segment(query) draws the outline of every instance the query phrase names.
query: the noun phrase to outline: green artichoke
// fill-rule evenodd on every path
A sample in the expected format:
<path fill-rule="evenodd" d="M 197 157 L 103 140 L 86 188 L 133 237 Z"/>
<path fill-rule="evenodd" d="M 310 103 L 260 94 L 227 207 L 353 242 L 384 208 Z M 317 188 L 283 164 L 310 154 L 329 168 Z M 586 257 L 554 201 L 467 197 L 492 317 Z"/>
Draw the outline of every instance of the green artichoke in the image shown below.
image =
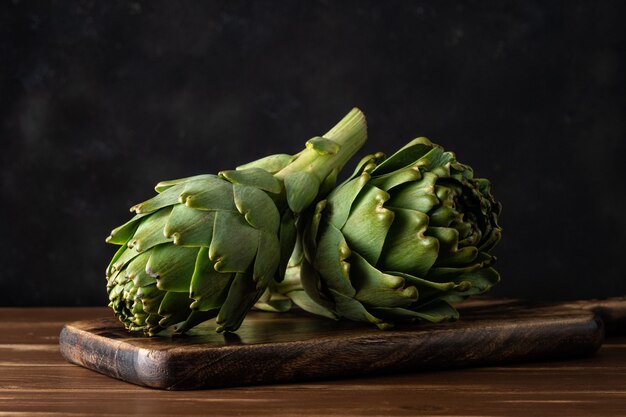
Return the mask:
<path fill-rule="evenodd" d="M 453 153 L 445 151 L 425 138 L 417 138 L 387 159 L 380 153 L 363 158 L 352 177 L 336 188 L 309 213 L 302 231 L 303 251 L 294 253 L 291 270 L 299 267 L 300 285 L 293 278 L 274 287 L 274 292 L 285 295 L 304 309 L 319 314 L 375 323 L 381 330 L 399 322 L 421 320 L 436 322 L 458 318 L 458 313 L 450 303 L 487 291 L 501 279 L 492 265 L 496 259 L 488 252 L 500 241 L 501 231 L 497 221 L 502 206 L 492 198 L 489 180 L 474 178 L 470 166 L 459 163 Z"/>
<path fill-rule="evenodd" d="M 363 115 L 358 109 L 354 109 L 323 137 L 316 137 L 306 142 L 306 149 L 295 155 L 273 155 L 216 175 L 203 175 L 158 183 L 156 196 L 131 208 L 136 214 L 130 221 L 112 231 L 106 242 L 121 245 L 106 270 L 109 305 L 128 329 L 154 335 L 174 325 L 177 332 L 184 332 L 204 321 L 216 317 L 217 331 L 236 331 L 246 314 L 274 279 L 281 281 L 296 240 L 296 222 L 298 214 L 334 187 L 338 171 L 366 140 L 366 123 Z"/>

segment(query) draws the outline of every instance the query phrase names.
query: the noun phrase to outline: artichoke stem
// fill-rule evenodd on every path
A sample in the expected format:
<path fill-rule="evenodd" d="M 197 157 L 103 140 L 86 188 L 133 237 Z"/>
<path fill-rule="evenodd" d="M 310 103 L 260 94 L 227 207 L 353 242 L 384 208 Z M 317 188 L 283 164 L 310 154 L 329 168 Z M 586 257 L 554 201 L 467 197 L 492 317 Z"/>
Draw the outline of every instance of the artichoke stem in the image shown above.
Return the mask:
<path fill-rule="evenodd" d="M 297 157 L 288 165 L 274 175 L 280 180 L 284 180 L 287 175 L 294 172 L 303 171 L 308 172 L 316 176 L 321 182 L 333 172 L 340 170 L 343 166 L 363 145 L 367 138 L 367 128 L 365 116 L 359 108 L 354 108 L 330 130 L 325 134 L 322 138 L 333 142 L 338 145 L 336 152 L 323 152 L 309 141 L 306 149 L 299 153 Z"/>

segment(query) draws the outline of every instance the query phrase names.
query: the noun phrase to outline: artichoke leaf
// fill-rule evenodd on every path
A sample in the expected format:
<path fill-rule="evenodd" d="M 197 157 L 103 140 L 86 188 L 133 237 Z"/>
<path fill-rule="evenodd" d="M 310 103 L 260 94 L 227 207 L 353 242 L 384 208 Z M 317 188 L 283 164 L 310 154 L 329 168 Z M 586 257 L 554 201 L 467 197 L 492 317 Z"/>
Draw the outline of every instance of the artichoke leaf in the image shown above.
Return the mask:
<path fill-rule="evenodd" d="M 218 272 L 214 269 L 213 264 L 209 259 L 207 247 L 201 247 L 198 252 L 190 286 L 190 296 L 194 301 L 190 306 L 191 310 L 208 311 L 217 309 L 221 306 L 227 295 L 229 286 L 235 274 L 222 273 Z"/>
<path fill-rule="evenodd" d="M 459 237 L 459 245 L 462 246 L 474 245 L 475 246 L 478 242 L 476 236 L 473 232 L 474 226 L 472 222 L 464 221 L 459 222 L 453 222 L 450 226 L 458 231 Z"/>
<path fill-rule="evenodd" d="M 429 217 L 421 212 L 397 208 L 391 208 L 395 214 L 395 219 L 389 231 L 379 263 L 382 270 L 388 270 L 403 271 L 412 275 L 425 276 L 436 261 L 439 251 L 439 243 L 437 239 L 424 234 L 428 226 Z"/>
<path fill-rule="evenodd" d="M 328 222 L 332 224 L 339 229 L 343 228 L 350 214 L 353 204 L 363 189 L 368 183 L 370 179 L 370 173 L 364 172 L 358 177 L 339 186 L 328 196 L 327 203 L 327 210 Z"/>
<path fill-rule="evenodd" d="M 324 137 L 316 136 L 307 141 L 305 145 L 307 149 L 311 149 L 315 150 L 318 154 L 323 155 L 334 155 L 338 153 L 341 148 L 339 144 L 332 140 Z"/>
<path fill-rule="evenodd" d="M 155 310 L 150 312 L 158 313 L 158 308 L 160 305 L 160 301 L 166 293 L 158 289 L 155 282 L 154 284 L 150 284 L 146 286 L 139 288 L 136 295 L 137 299 L 144 301 L 159 300 Z M 148 310 L 144 305 L 144 310 L 148 312 Z"/>
<path fill-rule="evenodd" d="M 337 178 L 340 171 L 339 169 L 334 169 L 327 177 L 323 179 L 319 188 L 318 195 L 318 199 L 322 199 L 326 197 L 330 193 L 333 191 L 336 185 Z"/>
<path fill-rule="evenodd" d="M 126 271 L 125 268 L 120 269 L 122 270 L 116 272 L 110 279 L 111 283 L 125 285 L 129 280 L 126 275 Z"/>
<path fill-rule="evenodd" d="M 450 177 L 450 164 L 454 162 L 455 158 L 453 153 L 444 151 L 442 147 L 436 146 L 418 160 L 415 165 L 422 170 L 429 171 L 441 178 L 446 178 Z"/>
<path fill-rule="evenodd" d="M 118 271 L 118 269 L 113 267 L 114 266 L 123 254 L 128 250 L 125 242 L 122 246 L 120 246 L 112 258 L 108 265 L 106 269 L 106 277 L 109 278 L 112 276 L 115 271 Z"/>
<path fill-rule="evenodd" d="M 459 184 L 455 181 L 451 181 L 444 179 L 443 180 L 439 180 L 435 186 L 435 193 L 440 202 L 440 203 L 443 206 L 455 208 L 457 199 L 462 195 L 463 191 Z"/>
<path fill-rule="evenodd" d="M 256 254 L 259 240 L 258 235 L 259 231 L 248 224 L 243 217 L 238 212 L 222 211 L 217 211 L 215 217 L 215 221 L 213 231 L 213 235 L 209 249 L 209 257 L 214 263 L 214 268 L 219 272 L 245 272 L 251 264 Z"/>
<path fill-rule="evenodd" d="M 425 172 L 420 180 L 405 184 L 393 190 L 391 197 L 386 205 L 414 210 L 427 213 L 437 205 L 439 201 L 434 191 L 436 182 L 439 177 L 429 172 Z"/>
<path fill-rule="evenodd" d="M 321 291 L 321 278 L 319 274 L 305 256 L 299 269 L 299 276 L 302 287 L 307 295 L 324 310 L 335 311 L 335 302 L 327 298 Z M 287 292 L 290 294 L 297 294 L 294 292 Z M 308 311 L 315 313 L 312 309 L 307 310 Z M 291 268 L 287 272 L 294 269 L 296 268 Z M 351 290 L 356 293 L 354 289 Z"/>
<path fill-rule="evenodd" d="M 309 296 L 307 292 L 303 290 L 295 290 L 289 292 L 286 294 L 293 303 L 305 311 L 314 314 L 336 320 L 338 319 L 338 316 L 329 309 L 325 307 L 319 303 L 313 300 L 311 296 Z"/>
<path fill-rule="evenodd" d="M 288 165 L 294 160 L 294 156 L 287 154 L 274 154 L 249 163 L 238 166 L 235 170 L 245 170 L 253 168 L 258 168 L 266 171 L 273 174 L 280 171 Z"/>
<path fill-rule="evenodd" d="M 176 334 L 181 334 L 198 325 L 217 316 L 219 310 L 217 309 L 207 311 L 202 311 L 192 310 L 189 314 L 185 321 L 177 325 L 174 329 Z"/>
<path fill-rule="evenodd" d="M 487 235 L 483 237 L 482 241 L 478 244 L 478 249 L 483 252 L 488 252 L 500 241 L 501 237 L 501 229 L 498 227 L 491 229 Z"/>
<path fill-rule="evenodd" d="M 250 168 L 246 169 L 221 171 L 219 175 L 234 184 L 238 184 L 253 187 L 257 189 L 266 191 L 275 194 L 282 192 L 282 185 L 280 181 L 269 172 L 260 168 Z"/>
<path fill-rule="evenodd" d="M 402 277 L 406 280 L 407 284 L 415 287 L 419 294 L 419 301 L 427 300 L 439 295 L 450 291 L 459 286 L 455 281 L 441 282 L 435 282 L 401 272 L 395 271 L 385 271 L 386 273 Z"/>
<path fill-rule="evenodd" d="M 253 271 L 253 279 L 257 284 L 257 289 L 263 289 L 267 287 L 275 275 L 280 261 L 280 257 L 279 253 L 280 249 L 280 243 L 276 235 L 261 230 L 259 233 L 257 254 L 254 262 Z"/>
<path fill-rule="evenodd" d="M 279 231 L 280 253 L 280 257 L 278 273 L 278 278 L 280 279 L 284 278 L 292 252 L 297 241 L 297 230 L 293 213 L 289 210 L 285 210 L 281 218 Z"/>
<path fill-rule="evenodd" d="M 372 312 L 385 319 L 402 321 L 403 320 L 419 319 L 434 323 L 439 323 L 445 321 L 457 320 L 460 317 L 458 311 L 448 303 L 446 301 L 438 299 L 419 306 L 417 309 L 413 310 L 402 308 L 395 308 L 381 307 L 371 308 Z"/>
<path fill-rule="evenodd" d="M 232 187 L 231 183 L 224 179 L 216 176 L 208 176 L 207 178 L 190 181 L 184 184 L 184 189 L 180 194 L 177 202 L 184 204 L 189 207 L 204 210 L 225 210 L 236 211 Z"/>
<path fill-rule="evenodd" d="M 155 284 L 153 285 L 142 288 L 138 294 L 138 298 L 141 300 L 143 307 L 144 311 L 150 314 L 158 315 L 158 311 L 162 301 L 166 293 L 157 289 Z"/>
<path fill-rule="evenodd" d="M 153 313 L 148 313 L 148 315 L 146 319 L 146 324 L 151 328 L 155 329 L 157 334 L 160 330 L 162 330 L 158 324 L 161 318 L 156 311 Z M 157 309 L 158 311 L 158 306 Z M 142 329 L 137 329 L 140 330 Z"/>
<path fill-rule="evenodd" d="M 145 272 L 145 268 L 148 261 L 150 257 L 150 252 L 145 252 L 130 261 L 126 268 L 126 275 L 128 279 L 132 280 L 135 287 L 137 288 L 156 283 L 156 280 L 151 276 Z"/>
<path fill-rule="evenodd" d="M 228 294 L 218 314 L 216 321 L 217 326 L 216 332 L 231 331 L 236 330 L 241 324 L 246 314 L 249 310 L 256 302 L 262 294 L 263 290 L 258 290 L 256 284 L 250 274 L 242 273 L 237 273 L 230 286 Z"/>
<path fill-rule="evenodd" d="M 479 252 L 477 248 L 473 246 L 468 246 L 459 248 L 459 234 L 457 230 L 452 228 L 438 227 L 429 227 L 426 232 L 426 235 L 435 237 L 439 242 L 440 249 L 438 258 L 434 265 L 437 266 L 453 266 L 466 265 L 474 262 L 477 258 Z"/>
<path fill-rule="evenodd" d="M 322 200 L 316 204 L 313 214 L 309 214 L 309 223 L 302 232 L 302 236 L 301 241 L 303 242 L 304 256 L 307 256 L 312 261 L 315 255 L 314 254 L 317 249 L 317 241 L 319 230 L 320 222 L 327 205 L 327 200 Z"/>
<path fill-rule="evenodd" d="M 330 292 L 334 298 L 336 311 L 339 316 L 344 317 L 350 320 L 364 322 L 369 322 L 375 324 L 379 329 L 384 330 L 391 328 L 393 325 L 384 321 L 381 319 L 373 315 L 364 307 L 362 303 L 355 299 L 338 292 L 330 289 Z"/>
<path fill-rule="evenodd" d="M 126 223 L 116 228 L 111 231 L 109 236 L 106 238 L 106 242 L 112 244 L 123 245 L 127 243 L 133 235 L 137 229 L 139 225 L 139 220 L 152 213 L 144 213 L 140 214 L 137 214 Z"/>
<path fill-rule="evenodd" d="M 190 300 L 187 292 L 167 292 L 164 297 L 159 308 L 158 314 L 164 317 L 159 322 L 159 326 L 166 328 L 170 326 L 181 322 L 187 319 L 191 311 L 189 308 L 189 304 Z"/>
<path fill-rule="evenodd" d="M 167 224 L 168 218 L 172 210 L 172 207 L 165 207 L 155 212 L 149 217 L 145 218 L 138 227 L 132 238 L 128 241 L 127 245 L 129 249 L 133 249 L 138 252 L 142 252 L 152 248 L 153 247 L 170 241 L 171 239 L 164 234 L 165 225 Z"/>
<path fill-rule="evenodd" d="M 421 179 L 422 175 L 417 167 L 409 166 L 399 170 L 372 178 L 370 184 L 379 188 L 385 191 L 389 191 L 393 188 L 403 184 L 417 181 Z"/>
<path fill-rule="evenodd" d="M 403 277 L 385 273 L 380 271 L 370 264 L 361 256 L 357 253 L 353 251 L 350 256 L 351 270 L 352 273 L 351 278 L 352 285 L 359 290 L 377 288 L 395 290 L 403 288 L 406 280 Z"/>
<path fill-rule="evenodd" d="M 369 176 L 376 166 L 376 164 L 385 159 L 387 157 L 381 152 L 377 152 L 377 153 L 366 156 L 360 160 L 355 169 L 352 175 L 342 185 L 360 176 L 365 172 L 366 172 Z"/>
<path fill-rule="evenodd" d="M 305 171 L 297 171 L 287 174 L 284 180 L 284 183 L 288 206 L 295 213 L 299 213 L 309 206 L 313 203 L 318 194 L 321 183 L 320 179 L 313 174 Z"/>
<path fill-rule="evenodd" d="M 201 180 L 211 178 L 215 178 L 218 176 L 211 174 L 203 174 L 184 178 L 162 181 L 155 186 L 155 190 L 157 193 L 161 193 L 166 190 L 176 185 L 177 185 L 196 180 Z"/>
<path fill-rule="evenodd" d="M 351 266 L 351 280 L 353 287 L 357 290 L 355 298 L 365 305 L 369 305 L 387 307 L 408 307 L 418 299 L 418 290 L 413 286 L 404 287 L 405 281 L 403 277 L 393 275 L 384 273 L 378 270 L 367 262 L 363 257 L 353 252 L 350 258 Z"/>
<path fill-rule="evenodd" d="M 463 214 L 459 212 L 455 209 L 451 207 L 443 206 L 439 206 L 428 212 L 430 220 L 429 222 L 430 226 L 439 227 L 451 227 L 452 223 L 463 222 Z"/>
<path fill-rule="evenodd" d="M 165 291 L 184 292 L 188 294 L 198 252 L 200 248 L 191 248 L 172 245 L 161 245 L 152 249 L 150 256 L 145 268 L 147 273 L 156 279 L 158 288 Z"/>
<path fill-rule="evenodd" d="M 292 308 L 293 302 L 288 298 L 279 298 L 273 295 L 268 287 L 256 303 L 254 307 L 261 310 L 271 312 L 286 312 Z"/>
<path fill-rule="evenodd" d="M 131 308 L 131 313 L 135 316 L 133 322 L 139 324 L 143 321 L 144 321 L 147 316 L 147 315 L 144 311 L 141 302 L 138 302 L 138 300 L 135 300 Z"/>
<path fill-rule="evenodd" d="M 276 234 L 278 232 L 280 224 L 280 215 L 273 200 L 264 192 L 253 186 L 236 184 L 233 187 L 234 198 L 235 204 L 238 210 L 252 227 Z"/>
<path fill-rule="evenodd" d="M 376 175 L 381 175 L 389 173 L 411 165 L 437 146 L 432 143 L 426 138 L 421 137 L 413 140 L 389 157 L 376 166 L 376 168 L 371 172 Z"/>
<path fill-rule="evenodd" d="M 475 262 L 479 253 L 479 251 L 476 247 L 470 246 L 459 248 L 460 249 L 447 252 L 440 251 L 440 254 L 433 266 L 438 267 L 444 266 L 445 267 L 466 265 Z"/>
<path fill-rule="evenodd" d="M 163 231 L 164 234 L 167 238 L 172 239 L 175 245 L 196 247 L 199 246 L 208 246 L 212 239 L 215 211 L 210 211 L 193 209 L 181 204 L 179 204 L 173 207 Z"/>
<path fill-rule="evenodd" d="M 417 301 L 418 295 L 417 289 L 414 287 L 408 287 L 400 290 L 391 290 L 387 288 L 373 288 L 359 289 L 356 294 L 355 298 L 368 307 L 372 306 L 383 307 L 398 307 L 409 308 L 413 303 Z"/>
<path fill-rule="evenodd" d="M 140 255 L 140 253 L 132 249 L 126 248 L 117 258 L 113 264 L 110 268 L 111 272 L 110 276 L 115 273 L 121 271 L 131 260 Z"/>
<path fill-rule="evenodd" d="M 345 260 L 349 258 L 351 252 L 341 232 L 330 224 L 320 234 L 316 253 L 312 265 L 325 279 L 326 285 L 331 289 L 341 293 L 349 297 L 353 297 L 356 293 L 350 282 L 349 276 L 350 264 Z"/>
<path fill-rule="evenodd" d="M 150 213 L 165 207 L 171 206 L 178 203 L 180 194 L 184 190 L 185 184 L 181 183 L 173 186 L 152 198 L 146 201 L 131 207 L 131 210 L 138 214 Z"/>
<path fill-rule="evenodd" d="M 500 282 L 500 275 L 492 266 L 474 271 L 462 274 L 455 280 L 459 282 L 464 282 L 469 284 L 469 289 L 462 292 L 465 296 L 481 294 L 487 291 L 496 284 Z"/>
<path fill-rule="evenodd" d="M 454 267 L 452 266 L 438 266 L 431 268 L 425 278 L 434 280 L 438 281 L 453 280 L 457 277 L 463 274 L 470 273 L 478 270 L 484 267 L 484 262 L 478 262 L 465 266 Z"/>
<path fill-rule="evenodd" d="M 110 301 L 113 302 L 119 303 L 120 299 L 119 297 L 121 293 L 123 290 L 123 285 L 122 285 L 118 283 L 114 283 L 114 284 L 109 287 L 111 287 L 109 291 L 110 293 Z"/>
<path fill-rule="evenodd" d="M 368 184 L 359 195 L 346 222 L 341 231 L 345 236 L 347 242 L 351 249 L 357 252 L 366 259 L 370 264 L 376 264 L 381 255 L 389 232 L 395 217 L 394 212 L 384 207 L 384 203 L 389 199 L 389 193 Z M 363 226 L 367 223 L 367 227 Z"/>

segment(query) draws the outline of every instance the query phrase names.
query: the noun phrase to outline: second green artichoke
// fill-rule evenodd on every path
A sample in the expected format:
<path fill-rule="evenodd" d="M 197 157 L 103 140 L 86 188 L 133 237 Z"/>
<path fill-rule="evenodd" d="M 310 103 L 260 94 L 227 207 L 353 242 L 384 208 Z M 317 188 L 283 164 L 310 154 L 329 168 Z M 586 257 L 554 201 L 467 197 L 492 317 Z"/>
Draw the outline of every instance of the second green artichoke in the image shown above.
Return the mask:
<path fill-rule="evenodd" d="M 299 268 L 300 286 L 283 287 L 278 290 L 306 310 L 327 316 L 343 317 L 351 320 L 371 322 L 384 329 L 398 322 L 421 320 L 436 322 L 458 318 L 458 313 L 450 303 L 488 290 L 501 279 L 493 266 L 495 259 L 489 252 L 500 241 L 501 231 L 497 221 L 502 207 L 491 195 L 489 180 L 474 178 L 472 168 L 457 161 L 453 153 L 445 151 L 425 138 L 417 138 L 388 158 L 380 153 L 364 158 L 351 178 L 339 186 L 308 215 L 308 220 L 302 228 L 302 252 L 292 258 L 293 268 Z"/>

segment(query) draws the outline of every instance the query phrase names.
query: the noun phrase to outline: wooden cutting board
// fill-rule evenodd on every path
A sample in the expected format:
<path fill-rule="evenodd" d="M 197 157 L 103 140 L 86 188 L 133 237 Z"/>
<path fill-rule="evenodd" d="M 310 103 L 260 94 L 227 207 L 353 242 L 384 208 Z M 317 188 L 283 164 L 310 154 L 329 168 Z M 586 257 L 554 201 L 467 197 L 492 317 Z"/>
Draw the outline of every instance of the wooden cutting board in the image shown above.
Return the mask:
<path fill-rule="evenodd" d="M 60 338 L 61 352 L 68 361 L 131 383 L 160 389 L 180 390 L 274 383 L 381 373 L 404 372 L 555 358 L 560 359 L 590 355 L 598 349 L 603 339 L 603 323 L 592 311 L 570 306 L 533 306 L 519 302 L 479 301 L 461 308 L 461 318 L 458 322 L 436 325 L 416 324 L 399 326 L 392 331 L 381 331 L 369 325 L 344 321 L 337 322 L 297 312 L 282 314 L 252 311 L 236 334 L 216 334 L 211 325 L 200 325 L 187 336 L 168 338 L 150 338 L 129 334 L 114 317 L 71 323 L 63 328 Z"/>

